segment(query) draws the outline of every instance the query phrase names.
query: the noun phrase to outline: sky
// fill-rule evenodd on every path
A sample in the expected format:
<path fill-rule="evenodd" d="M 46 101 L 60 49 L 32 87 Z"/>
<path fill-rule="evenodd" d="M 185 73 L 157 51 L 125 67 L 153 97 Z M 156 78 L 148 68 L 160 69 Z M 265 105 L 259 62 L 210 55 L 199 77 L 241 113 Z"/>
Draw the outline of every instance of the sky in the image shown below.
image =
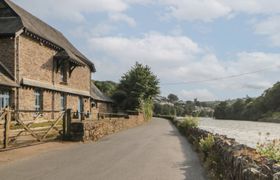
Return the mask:
<path fill-rule="evenodd" d="M 280 0 L 274 0 L 137 0 L 29 0 L 14 0 L 14 2 L 60 31 L 84 54 L 95 64 L 97 72 L 91 77 L 96 80 L 110 80 L 118 82 L 123 74 L 129 70 L 137 61 L 151 67 L 152 71 L 160 78 L 161 94 L 166 96 L 170 93 L 177 94 L 181 100 L 192 100 L 196 98 L 201 101 L 222 100 L 248 96 L 255 97 L 261 95 L 264 90 L 270 87 L 280 79 Z M 218 79 L 212 82 L 206 80 Z"/>

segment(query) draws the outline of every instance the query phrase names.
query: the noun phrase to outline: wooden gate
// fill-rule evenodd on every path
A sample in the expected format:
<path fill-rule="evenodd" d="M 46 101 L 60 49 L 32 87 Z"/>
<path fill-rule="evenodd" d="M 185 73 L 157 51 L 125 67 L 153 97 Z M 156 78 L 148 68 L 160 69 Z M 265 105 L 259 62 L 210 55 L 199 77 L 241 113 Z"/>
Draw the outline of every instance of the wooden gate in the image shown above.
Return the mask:
<path fill-rule="evenodd" d="M 8 109 L 4 109 L 0 114 L 0 139 L 4 139 L 0 142 L 3 148 L 9 148 L 23 146 L 34 143 L 38 142 L 42 142 L 55 139 L 66 135 L 67 126 L 69 126 L 70 116 L 67 117 L 67 111 L 44 111 L 40 112 L 32 111 L 18 111 L 16 112 L 12 110 Z"/>

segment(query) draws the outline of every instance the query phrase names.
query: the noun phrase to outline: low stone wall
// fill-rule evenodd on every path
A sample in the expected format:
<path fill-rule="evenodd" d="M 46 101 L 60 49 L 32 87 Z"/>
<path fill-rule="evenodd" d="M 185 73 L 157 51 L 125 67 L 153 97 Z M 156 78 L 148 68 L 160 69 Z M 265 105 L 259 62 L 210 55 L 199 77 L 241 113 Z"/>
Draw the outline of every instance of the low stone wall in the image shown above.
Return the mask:
<path fill-rule="evenodd" d="M 138 115 L 130 115 L 126 118 L 118 118 L 104 119 L 96 121 L 86 121 L 74 123 L 71 124 L 71 139 L 77 141 L 81 141 L 85 142 L 90 141 L 96 141 L 105 136 L 111 134 L 118 132 L 122 130 L 138 126 L 139 125 L 143 124 L 146 122 L 142 113 Z"/>
<path fill-rule="evenodd" d="M 245 145 L 240 144 L 233 139 L 228 138 L 224 136 L 218 134 L 214 134 L 204 130 L 197 128 L 185 128 L 179 127 L 180 131 L 186 135 L 189 141 L 193 144 L 195 148 L 198 152 L 206 167 L 209 171 L 209 175 L 214 179 L 229 180 L 280 180 L 280 166 L 275 164 L 276 162 L 260 156 L 260 155 L 256 150 Z M 211 135 L 214 137 L 214 143 L 208 152 L 202 152 L 199 147 L 199 142 L 201 138 L 205 138 Z M 178 123 L 173 121 L 176 126 Z"/>

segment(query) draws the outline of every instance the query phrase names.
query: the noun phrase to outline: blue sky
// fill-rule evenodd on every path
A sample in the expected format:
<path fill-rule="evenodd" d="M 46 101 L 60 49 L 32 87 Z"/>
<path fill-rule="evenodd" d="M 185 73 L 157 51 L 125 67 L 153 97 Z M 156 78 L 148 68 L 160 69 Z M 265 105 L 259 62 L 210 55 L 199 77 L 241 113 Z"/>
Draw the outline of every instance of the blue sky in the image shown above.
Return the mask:
<path fill-rule="evenodd" d="M 93 79 L 118 81 L 123 73 L 127 71 L 136 61 L 149 65 L 160 79 L 162 96 L 174 93 L 184 100 L 190 100 L 197 98 L 202 101 L 217 100 L 248 96 L 258 96 L 267 88 L 271 86 L 279 80 L 280 68 L 280 0 L 274 0 L 178 0 L 58 0 L 13 0 L 18 4 L 46 22 L 61 31 L 80 50 L 96 64 L 97 72 L 93 75 Z M 229 76 L 257 71 L 265 68 L 265 71 L 240 77 L 210 82 L 167 85 L 167 83 L 198 81 Z"/>

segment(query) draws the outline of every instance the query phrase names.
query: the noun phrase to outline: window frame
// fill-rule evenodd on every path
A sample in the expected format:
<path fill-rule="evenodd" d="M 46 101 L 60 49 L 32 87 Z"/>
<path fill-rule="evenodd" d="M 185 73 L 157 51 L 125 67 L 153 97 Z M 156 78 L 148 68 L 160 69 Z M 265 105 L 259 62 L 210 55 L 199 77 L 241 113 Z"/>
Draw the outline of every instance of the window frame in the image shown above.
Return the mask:
<path fill-rule="evenodd" d="M 65 111 L 66 109 L 66 107 L 67 103 L 66 105 L 67 99 L 67 97 L 65 93 L 61 93 L 60 96 L 60 109 L 61 111 Z"/>
<path fill-rule="evenodd" d="M 9 107 L 11 103 L 11 92 L 8 90 L 2 89 L 4 90 L 0 90 L 0 109 L 3 109 L 7 107 L 7 106 Z"/>
<path fill-rule="evenodd" d="M 60 66 L 59 71 L 60 77 L 60 81 L 63 83 L 67 83 L 68 78 L 67 75 L 67 63 L 63 62 Z"/>
<path fill-rule="evenodd" d="M 40 89 L 36 89 L 34 90 L 35 102 L 34 107 L 35 111 L 39 112 L 43 110 L 43 91 Z"/>

